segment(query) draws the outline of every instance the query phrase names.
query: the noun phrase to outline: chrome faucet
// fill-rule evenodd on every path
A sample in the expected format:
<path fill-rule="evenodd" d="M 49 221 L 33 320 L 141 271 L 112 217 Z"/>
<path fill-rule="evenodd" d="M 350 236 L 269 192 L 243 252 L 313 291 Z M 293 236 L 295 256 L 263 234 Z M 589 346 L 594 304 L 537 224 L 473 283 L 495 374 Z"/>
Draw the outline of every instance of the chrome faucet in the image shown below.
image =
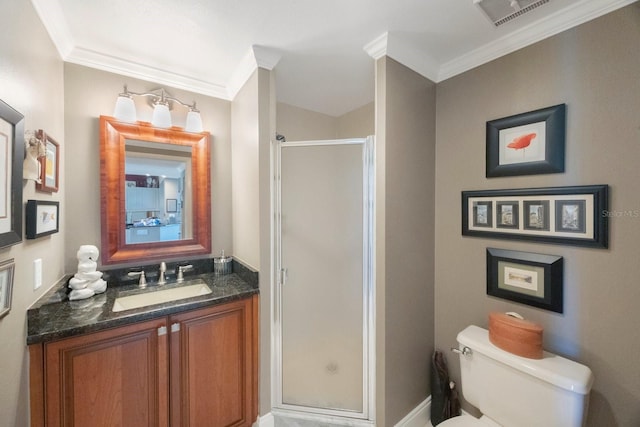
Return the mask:
<path fill-rule="evenodd" d="M 177 267 L 177 280 L 175 280 L 179 283 L 181 283 L 184 281 L 184 277 L 183 272 L 189 270 L 193 269 L 193 266 L 191 265 L 182 265 Z"/>
<path fill-rule="evenodd" d="M 159 276 L 157 284 L 159 285 L 163 285 L 166 284 L 165 271 L 166 273 L 166 264 L 165 262 L 161 262 L 160 264 L 159 271 Z"/>
<path fill-rule="evenodd" d="M 139 280 L 138 284 L 140 288 L 146 288 L 147 284 L 144 270 L 140 271 L 136 271 L 130 272 L 129 271 L 128 276 L 132 277 L 139 276 Z"/>

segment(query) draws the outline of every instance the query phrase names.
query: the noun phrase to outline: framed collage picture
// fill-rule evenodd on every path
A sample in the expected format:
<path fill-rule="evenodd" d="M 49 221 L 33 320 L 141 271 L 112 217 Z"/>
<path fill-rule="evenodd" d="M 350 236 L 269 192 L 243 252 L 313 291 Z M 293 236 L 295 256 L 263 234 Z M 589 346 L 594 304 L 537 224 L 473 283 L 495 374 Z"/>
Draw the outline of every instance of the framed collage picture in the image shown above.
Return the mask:
<path fill-rule="evenodd" d="M 584 186 L 475 191 L 462 191 L 462 234 L 468 236 L 523 240 L 603 248 L 608 247 L 608 185 L 603 185 Z"/>

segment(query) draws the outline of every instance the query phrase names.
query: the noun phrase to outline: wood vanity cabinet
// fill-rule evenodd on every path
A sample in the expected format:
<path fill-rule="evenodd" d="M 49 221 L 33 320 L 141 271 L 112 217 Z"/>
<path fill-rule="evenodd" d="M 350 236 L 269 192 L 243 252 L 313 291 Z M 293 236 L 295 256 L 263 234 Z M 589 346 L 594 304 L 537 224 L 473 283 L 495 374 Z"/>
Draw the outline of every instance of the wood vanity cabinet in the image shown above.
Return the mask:
<path fill-rule="evenodd" d="M 257 415 L 257 295 L 245 299 L 93 333 L 30 346 L 32 426 L 73 426 L 77 427 L 120 426 L 143 427 L 251 426 Z"/>

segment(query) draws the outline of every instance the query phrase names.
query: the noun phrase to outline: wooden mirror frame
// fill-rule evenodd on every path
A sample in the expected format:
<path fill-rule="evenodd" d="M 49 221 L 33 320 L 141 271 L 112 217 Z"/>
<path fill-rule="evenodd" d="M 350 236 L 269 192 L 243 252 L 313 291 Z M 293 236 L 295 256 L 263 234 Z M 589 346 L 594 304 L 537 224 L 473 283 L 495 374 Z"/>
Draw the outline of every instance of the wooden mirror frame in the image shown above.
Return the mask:
<path fill-rule="evenodd" d="M 121 122 L 111 117 L 100 116 L 100 180 L 101 202 L 101 261 L 103 265 L 128 263 L 153 260 L 162 261 L 211 253 L 210 142 L 209 132 L 193 133 L 174 128 L 166 129 L 155 128 L 151 124 L 142 122 L 132 123 Z M 192 220 L 193 238 L 162 242 L 126 244 L 125 167 L 125 144 L 128 139 L 188 146 L 192 147 L 192 172 L 193 214 Z"/>

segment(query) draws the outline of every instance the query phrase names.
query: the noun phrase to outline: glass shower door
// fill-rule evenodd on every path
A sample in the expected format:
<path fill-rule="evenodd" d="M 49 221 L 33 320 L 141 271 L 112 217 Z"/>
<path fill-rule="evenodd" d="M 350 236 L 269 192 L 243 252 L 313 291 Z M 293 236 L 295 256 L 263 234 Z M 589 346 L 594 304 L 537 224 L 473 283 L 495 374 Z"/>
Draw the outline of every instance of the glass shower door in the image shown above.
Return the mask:
<path fill-rule="evenodd" d="M 369 379 L 369 299 L 371 284 L 371 223 L 370 219 L 371 185 L 371 140 L 325 141 L 302 143 L 281 143 L 277 150 L 279 163 L 278 266 L 281 272 L 279 281 L 280 359 L 280 395 L 282 408 L 367 418 Z"/>

